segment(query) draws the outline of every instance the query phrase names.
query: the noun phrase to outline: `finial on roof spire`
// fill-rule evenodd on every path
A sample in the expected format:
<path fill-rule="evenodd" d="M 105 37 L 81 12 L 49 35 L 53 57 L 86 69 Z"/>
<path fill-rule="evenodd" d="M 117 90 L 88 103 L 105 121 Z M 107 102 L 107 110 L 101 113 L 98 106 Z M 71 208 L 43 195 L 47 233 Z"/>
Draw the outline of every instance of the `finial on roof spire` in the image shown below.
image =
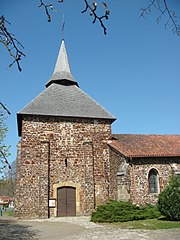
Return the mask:
<path fill-rule="evenodd" d="M 53 83 L 56 83 L 64 85 L 77 85 L 78 87 L 78 83 L 75 81 L 70 69 L 70 67 L 66 50 L 65 46 L 64 39 L 62 39 L 61 45 L 57 59 L 53 74 L 50 79 L 46 86 L 47 87 Z"/>

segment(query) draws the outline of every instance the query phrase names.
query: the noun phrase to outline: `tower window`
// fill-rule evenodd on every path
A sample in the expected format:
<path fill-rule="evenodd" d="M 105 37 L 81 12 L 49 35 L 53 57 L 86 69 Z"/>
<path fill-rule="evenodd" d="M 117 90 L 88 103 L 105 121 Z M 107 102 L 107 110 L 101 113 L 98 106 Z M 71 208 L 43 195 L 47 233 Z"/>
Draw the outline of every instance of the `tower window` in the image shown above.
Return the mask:
<path fill-rule="evenodd" d="M 158 193 L 158 185 L 159 187 L 158 178 L 158 174 L 157 170 L 153 169 L 152 168 L 149 172 L 148 180 L 149 184 L 149 192 L 152 193 Z"/>
<path fill-rule="evenodd" d="M 65 160 L 65 165 L 67 168 L 67 157 Z"/>

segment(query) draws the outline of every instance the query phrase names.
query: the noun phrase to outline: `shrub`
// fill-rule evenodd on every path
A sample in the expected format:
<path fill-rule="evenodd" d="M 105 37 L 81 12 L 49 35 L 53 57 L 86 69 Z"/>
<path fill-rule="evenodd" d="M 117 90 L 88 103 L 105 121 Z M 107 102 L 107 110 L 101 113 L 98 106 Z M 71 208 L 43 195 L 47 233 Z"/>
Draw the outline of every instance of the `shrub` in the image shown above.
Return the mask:
<path fill-rule="evenodd" d="M 158 208 L 162 215 L 164 215 L 167 219 L 172 220 L 180 220 L 180 176 L 174 176 L 171 180 L 169 184 L 165 188 L 159 195 L 158 200 Z"/>
<path fill-rule="evenodd" d="M 119 202 L 115 201 L 111 201 L 106 204 L 98 206 L 96 210 L 92 215 L 91 217 L 91 221 L 96 222 L 123 222 L 135 220 L 147 219 L 156 218 L 160 216 L 160 214 L 156 207 L 151 205 L 141 206 L 137 206 L 129 202 L 125 202 L 121 201 Z"/>

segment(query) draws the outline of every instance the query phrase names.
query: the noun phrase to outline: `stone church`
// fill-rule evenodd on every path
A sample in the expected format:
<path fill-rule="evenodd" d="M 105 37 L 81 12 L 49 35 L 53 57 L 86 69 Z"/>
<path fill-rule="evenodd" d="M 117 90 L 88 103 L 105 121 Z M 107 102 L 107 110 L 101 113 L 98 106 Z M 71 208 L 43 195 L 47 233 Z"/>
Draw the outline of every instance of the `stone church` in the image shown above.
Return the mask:
<path fill-rule="evenodd" d="M 111 124 L 117 119 L 83 91 L 78 84 L 71 72 L 67 55 L 64 40 L 62 41 L 54 71 L 49 81 L 47 82 L 45 90 L 35 98 L 20 111 L 17 113 L 18 129 L 18 133 L 21 139 L 18 145 L 17 168 L 17 184 L 15 208 L 16 216 L 20 218 L 43 218 L 67 216 L 90 215 L 97 205 L 107 202 L 109 199 L 131 201 L 138 204 L 153 203 L 157 201 L 157 195 L 165 186 L 173 174 L 180 174 L 180 135 L 154 135 L 112 134 L 111 129 Z"/>

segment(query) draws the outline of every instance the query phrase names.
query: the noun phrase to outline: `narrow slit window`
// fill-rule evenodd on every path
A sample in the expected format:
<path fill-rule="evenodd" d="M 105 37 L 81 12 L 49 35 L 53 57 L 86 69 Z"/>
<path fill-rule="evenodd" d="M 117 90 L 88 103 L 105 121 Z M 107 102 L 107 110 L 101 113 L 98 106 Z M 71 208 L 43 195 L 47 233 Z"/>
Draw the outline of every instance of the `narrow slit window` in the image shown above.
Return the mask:
<path fill-rule="evenodd" d="M 65 165 L 67 168 L 67 157 L 65 160 Z"/>

